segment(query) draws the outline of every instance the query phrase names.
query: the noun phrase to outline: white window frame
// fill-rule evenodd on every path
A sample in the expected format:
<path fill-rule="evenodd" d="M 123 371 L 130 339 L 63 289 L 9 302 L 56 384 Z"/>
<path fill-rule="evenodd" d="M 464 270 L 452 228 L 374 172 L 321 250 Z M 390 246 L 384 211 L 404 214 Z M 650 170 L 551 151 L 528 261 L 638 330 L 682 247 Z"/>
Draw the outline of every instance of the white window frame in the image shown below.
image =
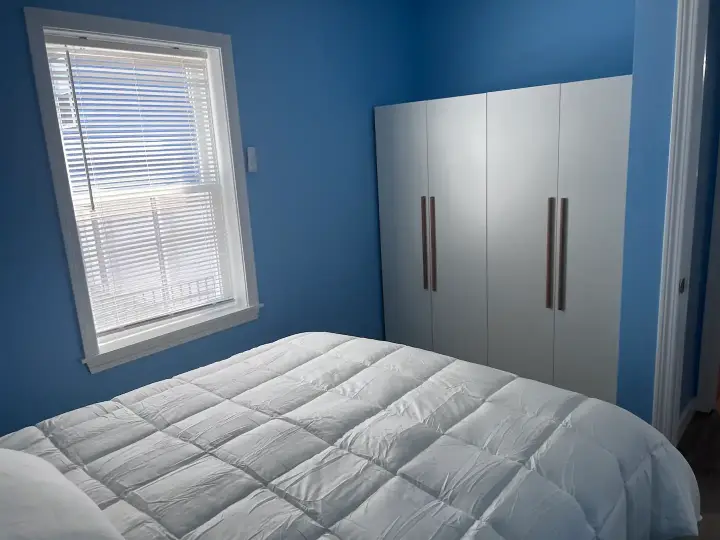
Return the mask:
<path fill-rule="evenodd" d="M 246 184 L 245 167 L 230 36 L 226 35 L 133 21 L 25 7 L 26 23 L 39 103 L 78 319 L 84 351 L 83 363 L 95 373 L 255 319 L 260 309 L 257 287 Z M 222 176 L 234 185 L 236 208 L 234 213 L 232 203 L 223 217 L 230 232 L 230 253 L 234 260 L 241 260 L 244 271 L 232 273 L 234 290 L 246 293 L 237 295 L 233 303 L 211 308 L 149 324 L 113 335 L 112 340 L 98 340 L 93 318 L 57 115 L 45 42 L 45 31 L 74 34 L 80 33 L 95 39 L 122 40 L 130 48 L 137 44 L 137 48 L 158 47 L 171 53 L 174 47 L 187 51 L 206 51 L 209 61 L 214 118 L 217 123 L 218 153 Z"/>

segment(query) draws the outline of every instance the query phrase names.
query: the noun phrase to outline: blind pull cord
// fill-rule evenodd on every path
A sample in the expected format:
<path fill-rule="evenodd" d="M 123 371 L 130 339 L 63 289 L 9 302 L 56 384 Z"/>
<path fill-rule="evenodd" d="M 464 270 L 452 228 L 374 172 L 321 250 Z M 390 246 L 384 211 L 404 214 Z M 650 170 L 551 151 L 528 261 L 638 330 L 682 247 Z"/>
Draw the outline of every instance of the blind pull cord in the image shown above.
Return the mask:
<path fill-rule="evenodd" d="M 84 136 L 79 114 L 79 110 L 76 95 L 73 72 L 70 54 L 66 47 L 66 56 L 68 67 L 70 87 L 73 106 L 78 127 L 81 149 L 86 176 L 89 193 L 90 202 L 92 211 L 95 211 L 95 207 L 91 181 L 89 173 L 89 169 L 85 147 Z"/>

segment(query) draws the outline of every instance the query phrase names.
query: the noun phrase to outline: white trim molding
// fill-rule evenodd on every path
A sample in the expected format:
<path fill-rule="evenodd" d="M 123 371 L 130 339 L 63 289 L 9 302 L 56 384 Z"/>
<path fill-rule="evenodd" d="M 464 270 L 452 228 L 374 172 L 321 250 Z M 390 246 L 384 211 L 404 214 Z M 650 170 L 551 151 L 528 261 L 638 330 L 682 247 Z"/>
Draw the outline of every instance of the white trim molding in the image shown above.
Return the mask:
<path fill-rule="evenodd" d="M 118 344 L 112 343 L 100 353 L 94 357 L 83 361 L 91 373 L 98 373 L 117 366 L 211 334 L 242 324 L 253 321 L 258 318 L 261 306 L 253 306 L 239 310 L 220 310 L 216 313 L 196 315 L 190 323 L 164 333 L 155 328 L 149 329 L 141 340 L 133 339 L 126 343 L 122 343 L 122 338 L 118 339 Z"/>
<path fill-rule="evenodd" d="M 94 373 L 256 319 L 260 308 L 258 296 L 246 181 L 232 49 L 230 37 L 225 35 L 132 21 L 34 8 L 25 8 L 26 23 L 39 103 L 66 252 L 84 353 L 83 363 Z M 181 50 L 206 59 L 209 73 L 213 123 L 217 140 L 218 166 L 224 204 L 222 229 L 229 238 L 228 274 L 232 274 L 233 297 L 221 306 L 210 306 L 191 314 L 176 314 L 165 320 L 139 325 L 133 329 L 118 330 L 109 336 L 100 336 L 96 331 L 83 261 L 48 61 L 46 42 L 48 34 L 54 39 L 68 40 L 79 36 L 86 40 L 101 40 L 102 46 L 156 52 Z"/>
<path fill-rule="evenodd" d="M 653 411 L 653 425 L 672 441 L 680 425 L 680 400 L 684 346 L 684 337 L 687 312 L 687 295 L 680 295 L 679 286 L 681 279 L 688 277 L 692 242 L 693 211 L 696 187 L 702 107 L 703 65 L 708 23 L 709 0 L 683 0 L 678 2 L 675 65 L 663 246 L 655 369 Z"/>

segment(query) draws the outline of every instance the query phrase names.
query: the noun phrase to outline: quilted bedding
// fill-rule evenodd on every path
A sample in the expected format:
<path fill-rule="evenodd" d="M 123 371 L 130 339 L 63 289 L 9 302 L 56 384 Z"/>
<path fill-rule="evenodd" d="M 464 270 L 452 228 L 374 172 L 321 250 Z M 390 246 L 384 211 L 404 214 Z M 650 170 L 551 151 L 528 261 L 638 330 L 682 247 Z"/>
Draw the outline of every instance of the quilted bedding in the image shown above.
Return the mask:
<path fill-rule="evenodd" d="M 56 417 L 1 438 L 0 446 L 36 454 L 49 461 L 92 498 L 126 539 L 232 540 L 237 539 L 368 540 L 372 539 L 495 540 L 661 539 L 696 534 L 700 499 L 694 475 L 683 458 L 662 435 L 626 411 L 612 405 L 483 366 L 400 345 L 333 334 L 311 333 L 289 337 L 219 362 Z"/>

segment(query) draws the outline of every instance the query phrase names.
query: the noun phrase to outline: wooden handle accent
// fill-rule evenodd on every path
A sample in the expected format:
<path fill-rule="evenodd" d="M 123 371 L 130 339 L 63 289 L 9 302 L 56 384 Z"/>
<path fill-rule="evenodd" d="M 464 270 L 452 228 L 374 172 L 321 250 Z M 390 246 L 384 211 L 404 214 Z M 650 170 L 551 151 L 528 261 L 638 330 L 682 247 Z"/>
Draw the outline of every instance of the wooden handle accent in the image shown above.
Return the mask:
<path fill-rule="evenodd" d="M 430 237 L 432 260 L 432 290 L 437 292 L 437 253 L 436 230 L 436 221 L 435 196 L 430 197 L 430 229 L 431 239 Z"/>
<path fill-rule="evenodd" d="M 569 201 L 566 197 L 561 199 L 560 220 L 559 272 L 558 308 L 561 312 L 566 310 L 567 290 L 567 260 L 568 254 L 567 243 L 568 231 L 569 209 Z"/>
<path fill-rule="evenodd" d="M 421 226 L 422 234 L 421 232 L 422 246 L 423 272 L 423 287 L 426 291 L 428 288 L 428 252 L 427 229 L 427 205 L 426 196 L 421 196 Z"/>
<path fill-rule="evenodd" d="M 554 269 L 555 247 L 555 230 L 556 198 L 551 196 L 548 200 L 548 212 L 546 250 L 546 308 L 553 309 L 554 291 Z"/>

